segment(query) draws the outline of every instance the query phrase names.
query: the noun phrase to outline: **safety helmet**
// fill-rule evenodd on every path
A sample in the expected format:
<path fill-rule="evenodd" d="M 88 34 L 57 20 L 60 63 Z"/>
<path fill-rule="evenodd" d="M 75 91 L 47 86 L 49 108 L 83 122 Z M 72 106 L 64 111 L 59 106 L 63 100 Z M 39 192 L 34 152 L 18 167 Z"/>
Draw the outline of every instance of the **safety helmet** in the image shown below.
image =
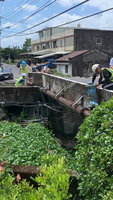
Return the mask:
<path fill-rule="evenodd" d="M 24 61 L 22 61 L 22 65 L 25 66 L 26 66 L 26 62 Z"/>
<path fill-rule="evenodd" d="M 92 71 L 95 73 L 100 64 L 94 64 L 92 67 Z"/>
<path fill-rule="evenodd" d="M 27 75 L 28 74 L 24 73 L 23 72 L 22 77 L 26 77 Z"/>

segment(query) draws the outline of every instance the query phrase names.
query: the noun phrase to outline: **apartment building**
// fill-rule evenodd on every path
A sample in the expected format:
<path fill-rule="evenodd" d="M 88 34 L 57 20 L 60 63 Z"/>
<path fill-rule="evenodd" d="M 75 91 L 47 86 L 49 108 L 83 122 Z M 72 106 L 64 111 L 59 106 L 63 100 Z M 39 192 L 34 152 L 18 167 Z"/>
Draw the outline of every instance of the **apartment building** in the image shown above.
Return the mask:
<path fill-rule="evenodd" d="M 46 28 L 40 31 L 39 32 L 39 39 L 35 40 L 31 42 L 32 46 L 32 52 L 35 52 L 33 53 L 38 55 L 38 56 L 38 58 L 40 58 L 39 56 L 44 57 L 50 56 L 48 54 L 51 56 L 56 54 L 57 55 L 61 54 L 64 55 L 66 53 L 72 52 L 74 49 L 74 27 L 57 27 L 59 28 L 50 27 L 48 28 Z M 43 54 L 44 56 L 42 56 Z"/>

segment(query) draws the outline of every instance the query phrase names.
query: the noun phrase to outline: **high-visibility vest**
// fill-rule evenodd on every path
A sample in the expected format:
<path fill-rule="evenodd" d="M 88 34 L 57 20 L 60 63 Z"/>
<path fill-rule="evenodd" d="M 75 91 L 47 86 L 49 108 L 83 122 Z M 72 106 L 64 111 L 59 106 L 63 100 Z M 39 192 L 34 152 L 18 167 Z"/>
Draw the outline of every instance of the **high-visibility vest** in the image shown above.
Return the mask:
<path fill-rule="evenodd" d="M 24 73 L 28 74 L 28 65 L 27 65 L 23 68 L 22 64 L 21 63 L 20 68 L 22 73 Z"/>
<path fill-rule="evenodd" d="M 111 76 L 109 80 L 112 82 L 113 82 L 113 69 L 109 68 L 102 68 L 102 77 L 105 81 L 105 79 L 103 75 L 103 71 L 104 69 L 108 70 L 111 74 Z"/>
<path fill-rule="evenodd" d="M 17 87 L 18 86 L 22 86 L 23 84 L 23 82 L 20 83 L 20 81 L 24 78 L 22 76 L 16 81 L 15 86 Z"/>

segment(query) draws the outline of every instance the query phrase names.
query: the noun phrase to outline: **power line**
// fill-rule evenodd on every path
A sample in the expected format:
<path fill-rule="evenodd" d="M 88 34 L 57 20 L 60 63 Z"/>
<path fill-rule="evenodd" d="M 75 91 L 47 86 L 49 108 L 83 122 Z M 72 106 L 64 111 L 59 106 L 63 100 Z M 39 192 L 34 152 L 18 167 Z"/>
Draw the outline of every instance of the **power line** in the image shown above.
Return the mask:
<path fill-rule="evenodd" d="M 11 15 L 13 16 L 8 18 L 11 19 L 15 18 L 15 15 L 17 17 L 19 15 L 23 13 L 24 13 L 24 11 L 32 6 L 32 4 L 27 4 L 26 6 L 19 11 L 13 15 Z M 35 2 L 39 3 L 38 2 L 41 0 L 37 0 L 39 1 L 37 2 L 38 1 L 36 0 L 34 0 L 30 3 L 35 3 Z M 28 2 L 27 1 L 27 3 L 28 3 Z M 25 5 L 25 4 L 24 3 L 24 5 Z"/>
<path fill-rule="evenodd" d="M 76 22 L 89 18 L 103 13 L 107 12 L 111 10 L 113 10 L 113 7 L 99 12 L 97 12 L 93 14 L 88 15 L 84 17 L 82 17 L 78 19 L 68 22 L 58 25 L 52 28 L 55 29 L 53 28 L 58 28 L 58 27 L 70 24 Z M 36 31 L 31 33 L 20 35 L 17 34 L 17 36 L 23 36 L 35 34 L 41 31 L 39 30 L 40 31 Z M 9 35 L 8 37 L 10 37 Z M 11 35 L 11 37 L 12 37 L 12 36 Z M 4 38 L 5 38 L 5 37 L 4 36 Z M 6 38 L 7 38 L 7 37 L 6 36 Z"/>
<path fill-rule="evenodd" d="M 39 9 L 29 16 L 23 20 L 19 21 L 18 23 L 10 26 L 9 26 L 10 29 L 11 27 L 20 25 L 20 22 L 22 24 L 22 22 L 25 22 L 27 19 L 31 18 L 33 16 L 42 11 L 43 10 L 48 7 L 57 1 L 57 0 L 53 0 L 52 2 L 48 3 L 48 1 L 42 6 Z M 2 30 L 5 29 L 5 27 Z M 48 4 L 47 3 L 48 3 Z M 46 5 L 47 4 L 47 5 Z M 14 29 L 15 30 L 15 29 Z"/>
<path fill-rule="evenodd" d="M 29 28 L 22 31 L 9 36 L 7 36 L 7 38 L 10 37 L 15 36 L 19 34 L 27 31 L 40 25 L 53 19 L 71 10 L 89 1 L 90 0 L 86 0 L 82 2 L 74 6 L 73 6 L 70 8 L 52 17 L 50 17 L 50 18 L 35 25 Z"/>
<path fill-rule="evenodd" d="M 8 12 L 7 14 L 6 17 L 9 17 L 11 12 L 11 15 L 18 11 L 18 10 L 21 9 L 21 7 L 22 5 L 24 5 L 25 3 L 28 3 L 30 0 L 26 0 L 27 1 L 23 0 L 21 2 L 16 5 L 16 7 L 13 8 L 13 13 L 12 13 L 12 8 L 11 11 Z M 24 2 L 25 1 L 25 2 Z M 24 4 L 23 3 L 24 3 Z M 22 5 L 21 4 L 22 4 Z M 21 6 L 20 6 L 21 5 Z"/>
<path fill-rule="evenodd" d="M 11 31 L 9 33 L 12 33 L 13 30 L 15 30 L 17 28 L 17 26 L 19 26 L 20 25 L 20 23 L 22 24 L 23 23 L 25 24 L 25 21 L 34 15 L 42 11 L 42 10 L 44 10 L 45 8 L 49 7 L 51 4 L 55 3 L 57 0 L 53 0 L 52 2 L 49 3 L 49 4 L 47 4 L 49 1 L 48 1 L 36 11 L 34 13 L 23 20 L 14 25 L 9 26 L 8 28 L 13 27 L 13 26 L 16 26 L 16 28 Z M 2 30 L 3 30 L 8 27 L 3 28 Z M 47 4 L 47 5 L 46 4 Z"/>

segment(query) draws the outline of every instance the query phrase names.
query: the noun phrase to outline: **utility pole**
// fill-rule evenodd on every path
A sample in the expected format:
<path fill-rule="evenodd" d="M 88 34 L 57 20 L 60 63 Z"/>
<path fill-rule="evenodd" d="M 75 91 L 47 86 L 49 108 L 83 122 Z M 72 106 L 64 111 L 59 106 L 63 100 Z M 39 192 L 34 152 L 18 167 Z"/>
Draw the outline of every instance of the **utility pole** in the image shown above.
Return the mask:
<path fill-rule="evenodd" d="M 2 65 L 1 62 L 1 15 L 0 18 L 0 67 Z M 5 0 L 0 0 L 1 1 L 3 2 Z"/>
<path fill-rule="evenodd" d="M 0 31 L 0 67 L 1 65 L 1 29 Z M 1 15 L 0 17 L 0 29 L 1 27 Z"/>

